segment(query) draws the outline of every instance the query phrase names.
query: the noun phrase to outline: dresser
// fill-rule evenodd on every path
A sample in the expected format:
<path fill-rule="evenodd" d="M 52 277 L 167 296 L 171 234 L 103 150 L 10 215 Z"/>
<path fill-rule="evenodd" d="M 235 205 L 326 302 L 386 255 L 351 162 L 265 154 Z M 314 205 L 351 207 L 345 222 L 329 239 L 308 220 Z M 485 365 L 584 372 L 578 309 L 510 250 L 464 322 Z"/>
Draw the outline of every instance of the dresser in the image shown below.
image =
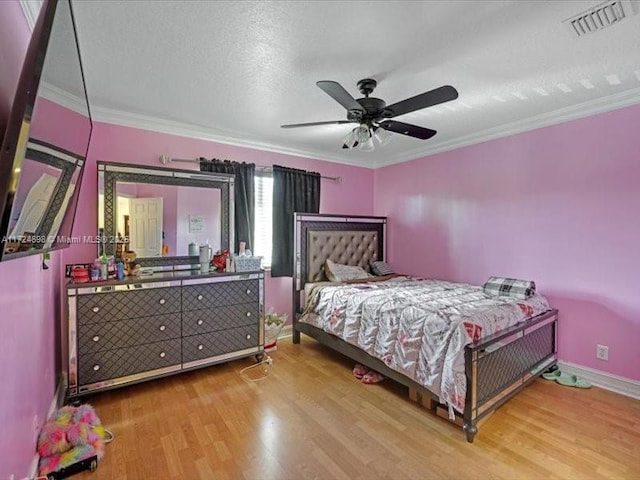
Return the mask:
<path fill-rule="evenodd" d="M 203 274 L 188 272 L 166 272 L 142 278 L 131 277 L 121 281 L 96 282 L 67 285 L 69 354 L 68 359 L 68 397 L 73 398 L 86 394 L 253 355 L 260 361 L 264 353 L 264 327 L 261 321 L 264 299 L 264 272 L 251 272 L 220 274 Z"/>

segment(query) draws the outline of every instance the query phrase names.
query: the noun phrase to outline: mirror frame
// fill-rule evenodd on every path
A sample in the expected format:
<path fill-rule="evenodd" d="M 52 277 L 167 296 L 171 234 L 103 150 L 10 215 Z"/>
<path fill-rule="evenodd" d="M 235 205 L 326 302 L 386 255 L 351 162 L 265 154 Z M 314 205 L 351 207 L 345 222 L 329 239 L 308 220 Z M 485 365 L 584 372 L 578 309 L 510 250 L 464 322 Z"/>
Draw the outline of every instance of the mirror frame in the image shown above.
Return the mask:
<path fill-rule="evenodd" d="M 144 166 L 102 161 L 98 161 L 98 194 L 100 193 L 99 184 L 99 175 L 103 174 L 104 187 L 103 191 L 104 199 L 103 211 L 104 215 L 104 224 L 102 236 L 99 232 L 98 254 L 115 255 L 117 235 L 117 182 L 123 182 L 196 187 L 219 189 L 221 193 L 221 249 L 227 249 L 232 250 L 234 243 L 234 186 L 235 178 L 233 174 L 212 173 L 189 170 L 169 169 L 161 167 Z M 141 257 L 135 259 L 142 267 L 151 267 L 155 270 L 175 270 L 199 268 L 199 256 L 181 256 Z"/>

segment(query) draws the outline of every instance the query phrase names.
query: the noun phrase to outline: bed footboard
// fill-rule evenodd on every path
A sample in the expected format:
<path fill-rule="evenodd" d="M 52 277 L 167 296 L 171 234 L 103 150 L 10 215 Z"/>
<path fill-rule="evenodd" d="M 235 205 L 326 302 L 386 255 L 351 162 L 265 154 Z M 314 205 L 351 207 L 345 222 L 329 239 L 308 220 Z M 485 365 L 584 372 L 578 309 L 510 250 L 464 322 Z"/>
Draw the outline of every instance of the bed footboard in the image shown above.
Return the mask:
<path fill-rule="evenodd" d="M 472 442 L 478 430 L 478 421 L 488 414 L 492 412 L 534 380 L 544 371 L 557 362 L 557 332 L 558 310 L 551 310 L 521 325 L 516 326 L 485 339 L 480 343 L 468 345 L 465 349 L 465 367 L 467 382 L 463 429 L 469 442 Z"/>

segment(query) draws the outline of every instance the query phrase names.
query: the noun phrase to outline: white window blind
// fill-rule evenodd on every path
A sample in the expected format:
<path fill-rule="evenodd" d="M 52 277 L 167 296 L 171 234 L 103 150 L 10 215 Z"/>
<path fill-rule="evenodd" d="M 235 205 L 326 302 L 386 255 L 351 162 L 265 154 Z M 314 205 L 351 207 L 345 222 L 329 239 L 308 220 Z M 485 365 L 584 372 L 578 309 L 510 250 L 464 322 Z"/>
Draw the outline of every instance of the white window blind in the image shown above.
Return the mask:
<path fill-rule="evenodd" d="M 272 216 L 273 178 L 271 174 L 266 172 L 256 172 L 255 181 L 255 232 L 254 255 L 263 256 L 263 267 L 267 268 L 271 266 L 272 250 Z"/>

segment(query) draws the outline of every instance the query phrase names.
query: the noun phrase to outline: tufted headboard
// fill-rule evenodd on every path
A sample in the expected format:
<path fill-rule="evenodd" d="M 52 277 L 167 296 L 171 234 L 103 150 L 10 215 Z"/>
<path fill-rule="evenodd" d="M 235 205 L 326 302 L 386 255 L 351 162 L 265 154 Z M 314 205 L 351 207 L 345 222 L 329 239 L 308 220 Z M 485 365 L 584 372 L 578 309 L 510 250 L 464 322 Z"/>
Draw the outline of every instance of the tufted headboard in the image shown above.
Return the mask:
<path fill-rule="evenodd" d="M 324 262 L 329 259 L 335 262 L 350 265 L 358 265 L 368 270 L 370 260 L 385 260 L 384 244 L 386 229 L 386 217 L 373 217 L 295 213 L 294 218 L 295 223 L 294 232 L 294 314 L 300 311 L 300 292 L 307 282 L 316 282 L 326 280 L 323 269 Z"/>
<path fill-rule="evenodd" d="M 324 262 L 328 259 L 341 264 L 359 266 L 369 271 L 369 262 L 378 258 L 378 232 L 374 230 L 370 231 L 346 230 L 347 231 L 313 230 L 308 229 L 306 243 L 306 274 L 303 283 L 327 280 L 323 270 Z"/>

